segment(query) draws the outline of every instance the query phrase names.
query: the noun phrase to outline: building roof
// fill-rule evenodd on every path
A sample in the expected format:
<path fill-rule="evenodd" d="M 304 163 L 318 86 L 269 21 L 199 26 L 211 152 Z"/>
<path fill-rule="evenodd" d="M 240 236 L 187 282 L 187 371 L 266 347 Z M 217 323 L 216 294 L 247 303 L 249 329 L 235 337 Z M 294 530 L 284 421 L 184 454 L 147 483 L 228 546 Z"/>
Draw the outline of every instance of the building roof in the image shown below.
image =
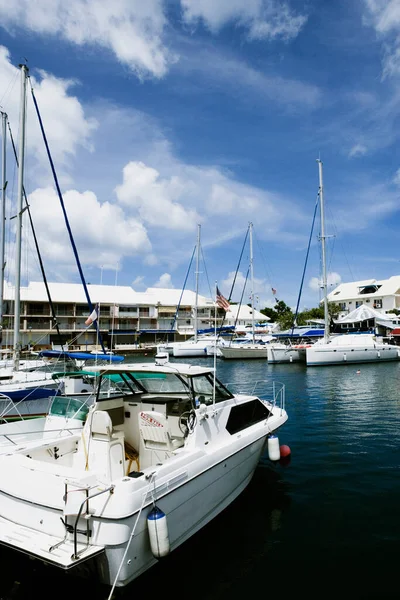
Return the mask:
<path fill-rule="evenodd" d="M 92 304 L 101 303 L 123 305 L 130 305 L 141 304 L 139 293 L 135 292 L 130 286 L 117 286 L 97 285 L 87 284 L 88 291 Z M 84 289 L 82 284 L 68 283 L 48 283 L 51 298 L 53 302 L 66 303 L 78 303 L 87 304 L 87 300 Z M 48 302 L 48 298 L 45 286 L 43 282 L 30 282 L 28 286 L 20 288 L 20 295 L 21 301 L 27 301 Z M 6 282 L 4 288 L 4 300 L 12 300 L 15 298 L 15 290 L 14 286 Z"/>
<path fill-rule="evenodd" d="M 360 298 L 371 298 L 385 296 L 392 296 L 396 294 L 400 294 L 400 275 L 397 275 L 385 280 L 380 280 L 372 279 L 340 284 L 331 292 L 328 295 L 328 302 L 340 302 L 349 299 Z M 359 293 L 363 290 L 367 290 L 371 287 L 371 292 L 363 293 Z M 374 286 L 380 287 L 375 291 L 373 290 Z"/>
<path fill-rule="evenodd" d="M 182 290 L 176 289 L 149 288 L 144 292 L 136 292 L 131 286 L 118 286 L 87 284 L 88 292 L 93 305 L 98 303 L 111 305 L 126 306 L 157 306 L 158 302 L 161 306 L 178 306 L 180 298 L 180 306 L 194 306 L 196 301 L 196 293 L 190 290 L 184 290 L 181 300 Z M 54 303 L 78 303 L 87 304 L 87 300 L 82 283 L 48 283 L 51 299 Z M 30 282 L 28 286 L 19 288 L 21 301 L 42 302 L 49 302 L 44 282 Z M 6 281 L 4 287 L 4 300 L 15 300 L 15 287 Z M 199 308 L 214 306 L 214 301 L 198 294 L 198 304 Z"/>

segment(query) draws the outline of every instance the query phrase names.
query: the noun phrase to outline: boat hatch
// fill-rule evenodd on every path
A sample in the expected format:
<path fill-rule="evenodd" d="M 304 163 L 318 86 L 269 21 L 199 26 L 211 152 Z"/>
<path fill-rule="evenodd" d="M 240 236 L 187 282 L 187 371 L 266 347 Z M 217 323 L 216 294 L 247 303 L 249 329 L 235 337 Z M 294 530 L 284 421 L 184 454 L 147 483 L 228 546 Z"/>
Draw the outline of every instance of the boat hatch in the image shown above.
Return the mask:
<path fill-rule="evenodd" d="M 66 542 L 62 544 L 50 551 L 50 549 L 60 541 L 53 536 L 17 524 L 0 517 L 0 544 L 4 545 L 27 554 L 38 558 L 50 564 L 57 566 L 66 570 L 72 568 L 86 560 L 100 554 L 104 551 L 104 547 L 92 545 L 86 547 L 86 544 L 77 543 L 77 550 L 81 553 L 77 559 L 72 558 L 74 551 L 74 547 L 73 542 Z"/>

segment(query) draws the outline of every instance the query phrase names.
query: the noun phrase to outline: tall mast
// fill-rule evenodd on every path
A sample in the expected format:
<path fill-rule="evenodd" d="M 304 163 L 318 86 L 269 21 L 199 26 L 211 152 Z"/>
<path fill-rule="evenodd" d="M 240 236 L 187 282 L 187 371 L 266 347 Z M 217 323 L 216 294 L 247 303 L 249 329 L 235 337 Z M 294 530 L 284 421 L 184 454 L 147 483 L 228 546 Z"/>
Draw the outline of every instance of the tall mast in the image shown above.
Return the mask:
<path fill-rule="evenodd" d="M 0 214 L 0 218 L 1 222 L 0 227 L 0 263 L 1 267 L 0 280 L 0 328 L 2 328 L 3 320 L 4 285 L 5 271 L 5 234 L 6 204 L 6 188 L 7 184 L 6 177 L 6 133 L 7 115 L 5 112 L 1 112 L 2 126 L 2 198 Z"/>
<path fill-rule="evenodd" d="M 252 338 L 253 344 L 255 340 L 254 331 L 254 280 L 253 257 L 253 246 L 252 231 L 253 225 L 251 222 L 249 225 L 249 232 L 250 254 L 250 263 L 251 285 L 251 297 L 252 319 Z"/>
<path fill-rule="evenodd" d="M 322 283 L 324 302 L 324 319 L 325 323 L 324 328 L 324 341 L 328 341 L 329 317 L 327 291 L 326 255 L 325 242 L 326 238 L 325 233 L 325 219 L 324 206 L 323 183 L 323 172 L 322 168 L 323 162 L 319 159 L 317 159 L 319 170 L 319 190 L 320 204 L 321 226 L 321 236 L 320 234 L 322 253 Z"/>
<path fill-rule="evenodd" d="M 198 336 L 198 293 L 199 271 L 200 249 L 200 229 L 201 227 L 199 223 L 198 228 L 197 238 L 196 253 L 196 287 L 195 306 L 194 315 L 195 337 L 195 342 L 197 342 Z"/>
<path fill-rule="evenodd" d="M 14 329 L 14 342 L 13 346 L 14 362 L 14 368 L 17 372 L 19 368 L 20 350 L 20 291 L 21 269 L 21 253 L 22 231 L 23 199 L 23 191 L 25 143 L 26 107 L 26 82 L 28 74 L 28 69 L 25 64 L 20 65 L 21 71 L 21 87 L 20 116 L 19 137 L 18 160 L 19 167 L 18 172 L 18 192 L 17 217 L 16 248 L 16 264 L 15 287 Z"/>

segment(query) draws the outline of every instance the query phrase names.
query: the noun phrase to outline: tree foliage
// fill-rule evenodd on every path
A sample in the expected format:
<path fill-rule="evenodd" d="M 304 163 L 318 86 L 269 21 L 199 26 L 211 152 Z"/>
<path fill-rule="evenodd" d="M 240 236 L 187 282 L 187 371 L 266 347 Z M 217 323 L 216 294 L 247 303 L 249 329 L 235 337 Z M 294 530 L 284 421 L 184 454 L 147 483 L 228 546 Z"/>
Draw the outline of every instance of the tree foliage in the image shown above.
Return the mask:
<path fill-rule="evenodd" d="M 282 300 L 276 300 L 275 308 L 266 307 L 259 312 L 270 318 L 269 319 L 274 323 L 278 323 L 281 330 L 290 329 L 294 324 L 295 315 L 289 306 Z M 306 325 L 308 321 L 319 319 L 324 320 L 324 306 L 320 306 L 309 309 L 306 309 L 298 313 L 296 320 L 297 325 Z M 328 304 L 329 319 L 336 319 L 340 311 L 338 304 L 332 303 Z"/>

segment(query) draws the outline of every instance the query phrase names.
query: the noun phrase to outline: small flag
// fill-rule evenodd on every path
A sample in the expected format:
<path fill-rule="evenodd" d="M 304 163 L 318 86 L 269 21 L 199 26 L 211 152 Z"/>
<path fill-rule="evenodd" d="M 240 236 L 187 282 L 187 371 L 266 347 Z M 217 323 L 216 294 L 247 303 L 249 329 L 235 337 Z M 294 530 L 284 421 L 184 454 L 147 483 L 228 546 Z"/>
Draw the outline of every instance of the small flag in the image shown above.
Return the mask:
<path fill-rule="evenodd" d="M 273 295 L 276 295 L 277 291 L 275 288 L 271 288 L 272 290 Z"/>
<path fill-rule="evenodd" d="M 216 304 L 221 308 L 226 311 L 230 308 L 230 305 L 228 301 L 221 293 L 218 287 L 216 289 Z"/>
<path fill-rule="evenodd" d="M 98 318 L 97 310 L 97 306 L 96 306 L 85 322 L 85 325 L 89 326 L 90 325 Z"/>

